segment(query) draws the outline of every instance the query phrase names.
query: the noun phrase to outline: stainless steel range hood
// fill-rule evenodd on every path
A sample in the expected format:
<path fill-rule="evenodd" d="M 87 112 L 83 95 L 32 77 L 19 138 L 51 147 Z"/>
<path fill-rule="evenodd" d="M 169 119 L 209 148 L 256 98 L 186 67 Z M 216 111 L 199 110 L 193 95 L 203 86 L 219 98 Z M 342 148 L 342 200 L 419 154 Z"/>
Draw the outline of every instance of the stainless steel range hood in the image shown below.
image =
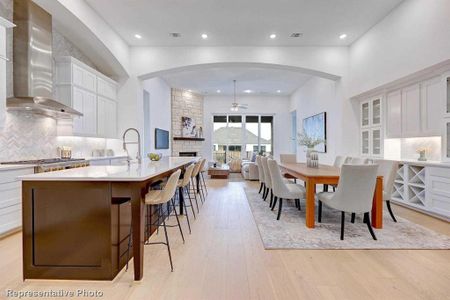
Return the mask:
<path fill-rule="evenodd" d="M 52 51 L 52 20 L 51 15 L 30 0 L 14 0 L 14 22 L 17 26 L 13 30 L 13 45 L 14 49 L 13 53 L 14 97 L 7 99 L 7 110 L 24 111 L 39 114 L 56 118 L 71 118 L 74 116 L 82 116 L 83 114 L 57 101 L 52 99 L 53 82 Z"/>

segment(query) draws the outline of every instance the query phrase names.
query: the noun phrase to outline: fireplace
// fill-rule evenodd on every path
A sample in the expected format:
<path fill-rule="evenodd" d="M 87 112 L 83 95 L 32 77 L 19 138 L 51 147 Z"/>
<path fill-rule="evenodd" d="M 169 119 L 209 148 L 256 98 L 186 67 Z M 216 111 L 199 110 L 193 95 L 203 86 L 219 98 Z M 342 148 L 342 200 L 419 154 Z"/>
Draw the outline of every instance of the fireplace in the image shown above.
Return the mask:
<path fill-rule="evenodd" d="M 195 157 L 197 156 L 197 152 L 192 151 L 190 152 L 179 152 L 179 156 L 184 157 Z"/>

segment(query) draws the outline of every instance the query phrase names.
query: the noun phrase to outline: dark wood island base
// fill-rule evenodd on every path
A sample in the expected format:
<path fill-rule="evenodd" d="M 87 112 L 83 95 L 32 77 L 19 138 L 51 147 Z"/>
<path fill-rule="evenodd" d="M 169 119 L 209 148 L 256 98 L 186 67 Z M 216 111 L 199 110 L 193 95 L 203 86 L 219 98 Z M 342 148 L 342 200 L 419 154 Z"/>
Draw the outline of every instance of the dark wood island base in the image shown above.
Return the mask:
<path fill-rule="evenodd" d="M 133 227 L 133 248 L 129 256 L 134 258 L 134 277 L 136 281 L 142 279 L 143 273 L 144 217 L 144 197 L 150 185 L 155 182 L 167 177 L 178 169 L 183 169 L 186 164 L 177 167 L 158 174 L 142 181 L 91 181 L 64 181 L 30 180 L 24 179 L 22 183 L 23 203 L 23 279 L 59 279 L 92 280 L 112 280 L 127 263 L 128 238 L 130 231 L 130 223 Z"/>

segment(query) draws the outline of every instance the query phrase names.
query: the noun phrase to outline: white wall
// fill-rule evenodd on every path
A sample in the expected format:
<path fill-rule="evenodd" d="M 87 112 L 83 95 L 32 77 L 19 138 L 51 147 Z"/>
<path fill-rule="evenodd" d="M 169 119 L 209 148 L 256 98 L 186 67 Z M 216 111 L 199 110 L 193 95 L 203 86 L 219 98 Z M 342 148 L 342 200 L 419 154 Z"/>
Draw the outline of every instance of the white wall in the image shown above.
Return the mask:
<path fill-rule="evenodd" d="M 248 104 L 248 109 L 238 112 L 244 114 L 274 114 L 274 126 L 273 130 L 274 140 L 274 157 L 278 159 L 280 153 L 291 153 L 291 131 L 290 102 L 289 97 L 265 96 L 240 96 L 238 102 Z M 212 134 L 213 130 L 212 117 L 213 114 L 227 114 L 231 113 L 230 108 L 232 96 L 207 96 L 204 100 L 204 133 L 205 139 L 203 152 L 208 160 L 212 160 Z"/>
<path fill-rule="evenodd" d="M 441 62 L 450 58 L 450 0 L 407 0 L 402 3 L 380 22 L 350 46 L 350 65 L 351 81 L 350 95 L 353 96 L 390 82 Z"/>
<path fill-rule="evenodd" d="M 338 151 L 337 148 L 339 138 L 341 135 L 341 126 L 339 126 L 342 117 L 341 108 L 341 100 L 337 98 L 336 89 L 336 82 L 331 80 L 319 78 L 316 77 L 311 79 L 296 91 L 295 91 L 291 97 L 292 106 L 296 106 L 297 116 L 297 128 L 298 132 L 302 132 L 302 123 L 305 118 L 325 111 L 327 114 L 327 153 L 319 153 L 319 159 L 321 163 L 332 164 Z M 297 159 L 300 161 L 306 161 L 305 148 L 300 146 L 297 149 Z"/>
<path fill-rule="evenodd" d="M 150 93 L 150 130 L 147 130 L 151 135 L 149 148 L 151 152 L 161 153 L 164 155 L 171 155 L 171 150 L 169 145 L 169 149 L 155 149 L 155 140 L 154 142 L 155 134 L 155 128 L 159 128 L 171 132 L 171 88 L 163 79 L 159 78 L 155 78 L 143 81 L 143 88 Z M 170 139 L 172 138 L 170 135 Z"/>

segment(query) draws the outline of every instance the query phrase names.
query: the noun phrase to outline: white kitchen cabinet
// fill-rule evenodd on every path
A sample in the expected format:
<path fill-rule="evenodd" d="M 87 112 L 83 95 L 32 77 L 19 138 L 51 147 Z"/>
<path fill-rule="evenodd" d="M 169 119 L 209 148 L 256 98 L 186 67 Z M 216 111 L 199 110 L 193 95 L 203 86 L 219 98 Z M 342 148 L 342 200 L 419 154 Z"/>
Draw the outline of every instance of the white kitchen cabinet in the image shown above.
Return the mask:
<path fill-rule="evenodd" d="M 450 169 L 446 168 L 434 167 L 427 167 L 426 170 L 426 207 L 430 210 L 446 216 L 450 218 Z"/>
<path fill-rule="evenodd" d="M 72 107 L 84 115 L 81 117 L 75 117 L 73 121 L 73 133 L 77 135 L 88 136 L 97 136 L 97 100 L 95 94 L 91 92 L 81 89 L 77 87 L 73 86 L 72 88 L 72 99 L 67 101 L 70 101 Z"/>
<path fill-rule="evenodd" d="M 83 117 L 78 118 L 74 118 L 72 134 L 80 136 L 91 136 L 113 138 L 117 138 L 117 85 L 114 81 L 79 61 L 71 57 L 61 57 L 56 59 L 57 63 L 56 71 L 56 88 L 57 98 L 66 104 L 83 113 Z"/>
<path fill-rule="evenodd" d="M 6 32 L 7 28 L 11 28 L 15 26 L 15 25 L 4 18 L 0 17 L 0 129 L 4 126 L 6 107 L 6 64 L 8 59 L 6 51 Z"/>
<path fill-rule="evenodd" d="M 422 121 L 421 126 L 423 135 L 435 136 L 441 134 L 441 127 L 444 108 L 443 103 L 443 99 L 441 82 L 441 78 L 437 77 L 430 80 L 426 81 L 421 84 L 421 111 Z"/>
<path fill-rule="evenodd" d="M 117 138 L 117 104 L 115 101 L 99 96 L 98 95 L 97 107 L 98 113 L 97 117 L 98 135 L 111 138 Z"/>
<path fill-rule="evenodd" d="M 21 216 L 21 201 L 22 197 L 21 184 L 17 177 L 20 176 L 34 173 L 34 169 L 32 168 L 26 168 L 14 170 L 0 170 L 0 235 L 20 227 L 22 223 Z"/>
<path fill-rule="evenodd" d="M 97 77 L 97 92 L 99 96 L 105 97 L 114 100 L 116 99 L 117 89 L 117 84 L 111 80 L 105 79 L 106 78 Z"/>
<path fill-rule="evenodd" d="M 414 84 L 404 88 L 396 90 L 387 94 L 386 99 L 386 138 L 403 138 L 441 135 L 442 119 L 444 112 L 441 77 L 437 77 L 429 80 Z"/>
<path fill-rule="evenodd" d="M 421 135 L 421 109 L 420 84 L 416 84 L 405 88 L 402 91 L 402 114 L 401 118 L 402 122 L 402 137 L 412 137 Z"/>
<path fill-rule="evenodd" d="M 387 94 L 386 99 L 386 138 L 397 138 L 401 137 L 402 133 L 402 102 L 401 91 L 400 90 Z"/>

